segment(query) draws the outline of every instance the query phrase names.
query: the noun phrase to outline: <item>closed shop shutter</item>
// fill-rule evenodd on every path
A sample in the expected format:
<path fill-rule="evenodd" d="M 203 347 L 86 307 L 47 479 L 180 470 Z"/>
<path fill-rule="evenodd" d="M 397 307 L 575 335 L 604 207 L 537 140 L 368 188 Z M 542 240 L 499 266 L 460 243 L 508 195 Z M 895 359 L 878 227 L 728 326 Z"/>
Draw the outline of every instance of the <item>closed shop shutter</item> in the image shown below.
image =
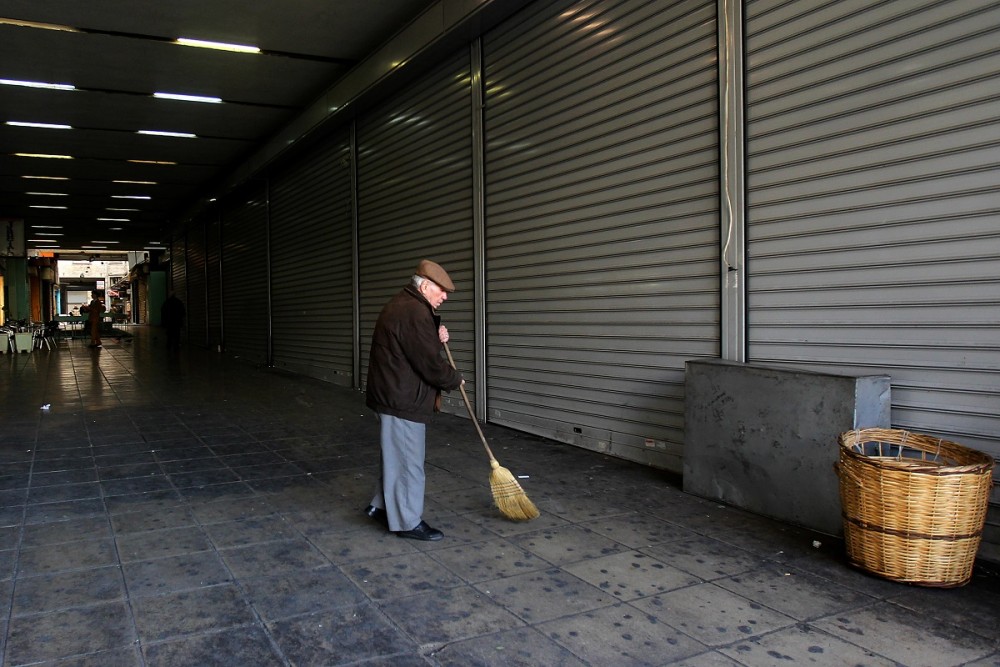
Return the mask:
<path fill-rule="evenodd" d="M 272 179 L 271 194 L 272 304 L 273 366 L 347 386 L 353 386 L 353 226 L 350 139 L 346 132 L 295 159 L 289 168 Z"/>
<path fill-rule="evenodd" d="M 719 356 L 720 346 L 718 111 L 715 2 L 608 1 L 535 3 L 484 38 L 486 81 L 486 224 L 489 420 L 656 467 L 680 471 L 683 446 L 684 364 L 687 359 Z"/>
<path fill-rule="evenodd" d="M 171 243 L 170 280 L 167 290 L 168 294 L 172 292 L 182 299 L 186 299 L 187 280 L 186 233 L 182 233 L 172 239 Z"/>
<path fill-rule="evenodd" d="M 206 346 L 207 325 L 206 318 L 206 264 L 205 223 L 203 219 L 192 224 L 187 233 L 188 245 L 187 297 L 185 302 L 186 314 L 185 324 L 187 329 L 187 340 L 189 344 L 201 347 Z"/>
<path fill-rule="evenodd" d="M 263 364 L 267 362 L 268 339 L 267 245 L 266 227 L 267 223 L 266 190 L 263 182 L 256 182 L 256 186 L 232 197 L 223 213 L 223 245 L 224 287 L 222 298 L 224 325 L 224 348 L 226 353 L 253 364 Z"/>
<path fill-rule="evenodd" d="M 386 302 L 407 283 L 419 261 L 424 258 L 435 260 L 447 270 L 457 288 L 439 312 L 452 337 L 450 345 L 470 391 L 474 390 L 472 166 L 469 51 L 462 51 L 358 122 L 358 189 L 362 382 L 367 371 L 367 360 L 375 321 Z M 457 392 L 446 396 L 444 410 L 466 414 Z"/>
<path fill-rule="evenodd" d="M 222 301 L 221 231 L 222 227 L 219 215 L 213 215 L 207 220 L 206 235 L 206 246 L 207 280 L 206 295 L 207 303 L 206 308 L 207 340 L 209 348 L 215 350 L 223 343 Z"/>
<path fill-rule="evenodd" d="M 1000 146 L 997 100 L 1000 95 L 1000 4 L 984 1 L 877 3 L 858 0 L 819 4 L 765 1 L 747 4 L 748 185 L 748 348 L 750 360 L 836 372 L 888 374 L 892 381 L 892 422 L 895 427 L 936 434 L 1000 457 L 1000 299 L 1000 227 L 997 223 L 1000 195 L 997 165 Z M 994 548 L 1000 548 L 1000 513 L 994 506 L 990 521 Z"/>

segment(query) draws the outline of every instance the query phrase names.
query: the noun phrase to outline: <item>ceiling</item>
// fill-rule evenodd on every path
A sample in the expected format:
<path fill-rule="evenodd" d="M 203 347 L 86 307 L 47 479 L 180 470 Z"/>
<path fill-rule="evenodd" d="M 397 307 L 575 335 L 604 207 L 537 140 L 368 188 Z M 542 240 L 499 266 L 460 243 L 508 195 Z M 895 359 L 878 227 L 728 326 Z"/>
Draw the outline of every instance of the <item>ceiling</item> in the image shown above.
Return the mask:
<path fill-rule="evenodd" d="M 316 101 L 323 92 L 430 6 L 433 0 L 171 0 L 162 2 L 53 0 L 5 0 L 0 6 L 0 80 L 69 85 L 71 90 L 0 84 L 0 218 L 24 219 L 28 249 L 138 250 L 163 243 L 175 219 Z M 259 47 L 260 53 L 248 54 L 176 44 L 179 37 Z M 221 103 L 156 98 L 156 92 L 222 99 Z M 141 134 L 146 130 L 194 134 L 195 138 Z M 69 155 L 67 159 L 22 156 L 18 154 Z M 37 127 L 10 123 L 44 124 L 70 127 Z"/>

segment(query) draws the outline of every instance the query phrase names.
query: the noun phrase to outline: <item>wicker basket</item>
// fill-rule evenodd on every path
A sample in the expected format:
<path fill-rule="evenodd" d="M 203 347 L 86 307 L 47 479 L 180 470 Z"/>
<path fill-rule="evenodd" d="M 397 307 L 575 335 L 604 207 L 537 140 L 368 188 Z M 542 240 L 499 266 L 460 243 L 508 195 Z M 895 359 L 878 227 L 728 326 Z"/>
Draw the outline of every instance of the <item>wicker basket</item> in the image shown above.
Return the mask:
<path fill-rule="evenodd" d="M 966 584 L 970 579 L 987 512 L 994 460 L 988 455 L 942 439 L 901 430 L 871 428 L 845 432 L 839 436 L 840 454 L 838 467 L 847 555 L 851 564 L 877 575 L 896 581 L 927 586 L 954 587 Z"/>

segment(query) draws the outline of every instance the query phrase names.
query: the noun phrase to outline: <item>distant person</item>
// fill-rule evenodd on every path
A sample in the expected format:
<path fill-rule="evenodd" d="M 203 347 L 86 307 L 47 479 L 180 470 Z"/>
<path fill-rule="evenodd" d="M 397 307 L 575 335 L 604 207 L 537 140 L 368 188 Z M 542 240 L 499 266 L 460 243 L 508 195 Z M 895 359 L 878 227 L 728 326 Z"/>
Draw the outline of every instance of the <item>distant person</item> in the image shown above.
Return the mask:
<path fill-rule="evenodd" d="M 161 323 L 166 328 L 167 334 L 167 345 L 168 349 L 179 349 L 180 345 L 180 336 L 185 317 L 185 307 L 180 299 L 172 291 L 161 307 Z"/>
<path fill-rule="evenodd" d="M 100 334 L 102 323 L 103 315 L 106 309 L 97 292 L 93 292 L 91 301 L 86 305 L 81 307 L 81 313 L 86 313 L 88 317 L 91 339 L 90 347 L 95 348 L 102 348 L 102 342 Z"/>

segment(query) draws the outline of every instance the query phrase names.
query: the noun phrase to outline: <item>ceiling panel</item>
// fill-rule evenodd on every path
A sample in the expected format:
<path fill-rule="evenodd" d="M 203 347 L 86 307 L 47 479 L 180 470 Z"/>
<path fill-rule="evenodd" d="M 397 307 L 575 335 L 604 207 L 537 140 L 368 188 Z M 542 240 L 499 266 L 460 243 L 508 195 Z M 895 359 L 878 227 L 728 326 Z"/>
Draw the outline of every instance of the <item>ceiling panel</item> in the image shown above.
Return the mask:
<path fill-rule="evenodd" d="M 174 0 L 167 2 L 48 0 L 5 0 L 0 6 L 0 79 L 70 84 L 78 90 L 62 91 L 0 85 L 0 217 L 24 218 L 30 232 L 34 225 L 62 225 L 62 247 L 118 238 L 121 249 L 138 249 L 159 238 L 173 226 L 173 220 L 212 192 L 212 187 L 296 117 L 351 68 L 433 4 L 434 0 L 284 0 L 280 3 L 243 0 Z M 171 42 L 179 36 L 259 46 L 264 53 L 251 55 L 186 47 Z M 156 91 L 223 98 L 222 105 L 152 98 Z M 141 129 L 191 132 L 197 139 L 154 137 L 136 134 Z M 70 32 L 3 23 L 4 19 L 67 26 L 79 31 Z M 15 157 L 17 152 L 73 155 L 73 161 Z M 8 121 L 71 125 L 70 130 L 9 126 Z M 140 188 L 153 199 L 137 201 L 112 199 L 115 194 L 138 193 Z M 66 210 L 30 208 L 58 198 Z M 122 185 L 114 180 L 155 181 L 156 186 Z M 69 181 L 27 180 L 22 176 L 60 176 Z M 122 216 L 108 212 L 108 208 L 139 208 Z M 67 197 L 25 194 L 46 191 L 67 192 Z M 98 217 L 128 217 L 128 222 L 97 221 Z M 176 163 L 168 165 L 132 162 L 128 160 Z"/>
<path fill-rule="evenodd" d="M 33 29 L 0 24 L 0 67 L 4 72 L 3 78 L 72 84 L 78 88 L 148 94 L 160 91 L 220 97 L 233 102 L 274 103 L 290 106 L 301 106 L 311 101 L 326 85 L 347 71 L 346 65 L 317 61 L 191 48 L 165 42 L 123 37 Z M 23 58 L 24 53 L 32 53 L 30 58 Z"/>
<path fill-rule="evenodd" d="M 186 37 L 234 43 L 255 45 L 265 50 L 359 60 L 394 34 L 432 3 L 425 0 L 292 0 L 248 2 L 244 0 L 175 0 L 137 4 L 134 0 L 103 0 L 99 3 L 76 0 L 5 0 L 0 14 L 26 20 L 133 34 L 153 35 L 168 38 Z"/>

